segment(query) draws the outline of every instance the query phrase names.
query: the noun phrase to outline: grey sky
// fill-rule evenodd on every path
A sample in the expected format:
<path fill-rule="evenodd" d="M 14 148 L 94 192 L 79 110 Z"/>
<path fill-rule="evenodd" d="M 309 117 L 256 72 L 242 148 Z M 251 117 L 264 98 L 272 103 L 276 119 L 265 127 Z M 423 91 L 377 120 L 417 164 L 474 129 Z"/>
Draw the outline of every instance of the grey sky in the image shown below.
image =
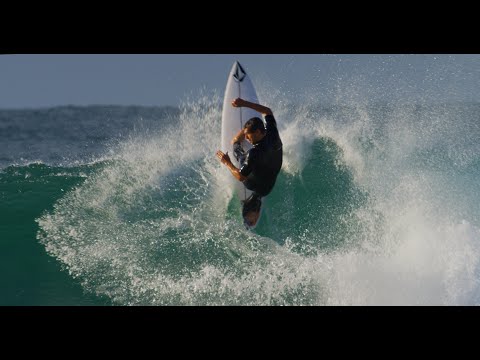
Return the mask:
<path fill-rule="evenodd" d="M 318 97 L 331 101 L 346 96 L 363 96 L 371 100 L 415 100 L 422 99 L 428 101 L 480 101 L 480 55 L 369 55 L 273 54 L 205 55 L 185 54 L 178 55 L 154 54 L 103 55 L 99 54 L 59 55 L 52 54 L 38 55 L 0 55 L 0 108 L 30 108 L 72 104 L 77 105 L 106 104 L 131 105 L 176 105 L 202 88 L 217 90 L 222 96 L 230 68 L 235 60 L 239 60 L 252 78 L 257 89 L 277 91 L 287 97 Z"/>

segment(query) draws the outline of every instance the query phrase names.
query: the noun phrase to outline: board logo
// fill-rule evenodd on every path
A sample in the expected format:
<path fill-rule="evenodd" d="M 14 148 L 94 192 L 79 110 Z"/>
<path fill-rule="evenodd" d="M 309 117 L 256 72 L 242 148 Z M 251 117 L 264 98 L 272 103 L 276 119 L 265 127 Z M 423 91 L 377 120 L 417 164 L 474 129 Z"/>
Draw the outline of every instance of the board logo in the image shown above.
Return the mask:
<path fill-rule="evenodd" d="M 245 78 L 246 74 L 246 73 L 239 63 L 237 61 L 235 71 L 233 75 L 234 78 L 239 82 L 240 82 Z"/>

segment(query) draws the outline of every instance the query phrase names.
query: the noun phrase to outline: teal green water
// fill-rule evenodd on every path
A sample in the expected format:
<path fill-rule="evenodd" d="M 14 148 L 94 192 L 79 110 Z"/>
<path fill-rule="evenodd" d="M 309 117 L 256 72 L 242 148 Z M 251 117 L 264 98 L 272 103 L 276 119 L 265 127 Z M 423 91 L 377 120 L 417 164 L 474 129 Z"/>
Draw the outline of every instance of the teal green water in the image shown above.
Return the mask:
<path fill-rule="evenodd" d="M 274 190 L 266 199 L 267 203 L 265 212 L 266 218 L 260 223 L 255 232 L 260 235 L 276 239 L 282 246 L 288 238 L 295 239 L 294 245 L 296 250 L 304 254 L 312 255 L 318 252 L 339 247 L 352 238 L 351 232 L 357 230 L 352 221 L 345 223 L 344 216 L 365 203 L 366 195 L 354 183 L 352 175 L 347 167 L 336 164 L 341 152 L 332 140 L 328 139 L 314 140 L 311 146 L 312 155 L 309 161 L 300 173 L 294 175 L 283 173 L 279 178 Z"/>
<path fill-rule="evenodd" d="M 1 282 L 0 305 L 28 305 L 32 306 L 41 305 L 104 305 L 109 303 L 108 299 L 87 294 L 78 282 L 73 281 L 67 272 L 63 271 L 60 263 L 46 253 L 45 248 L 37 241 L 36 236 L 38 225 L 34 220 L 45 211 L 51 211 L 56 200 L 74 187 L 82 184 L 85 178 L 82 174 L 87 174 L 92 170 L 87 167 L 73 168 L 59 168 L 51 167 L 41 164 L 34 164 L 24 167 L 9 167 L 0 173 L 0 193 L 2 197 L 0 204 L 0 216 L 2 220 L 0 227 L 0 246 Z"/>

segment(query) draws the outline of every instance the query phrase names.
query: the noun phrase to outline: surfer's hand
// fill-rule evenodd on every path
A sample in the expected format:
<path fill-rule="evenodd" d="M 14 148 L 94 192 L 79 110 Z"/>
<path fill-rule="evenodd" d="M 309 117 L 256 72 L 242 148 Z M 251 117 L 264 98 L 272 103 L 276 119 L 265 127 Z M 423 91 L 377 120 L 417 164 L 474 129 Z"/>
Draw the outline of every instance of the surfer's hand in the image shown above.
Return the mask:
<path fill-rule="evenodd" d="M 244 100 L 240 98 L 237 98 L 232 101 L 232 106 L 235 107 L 243 107 L 245 105 L 245 101 Z"/>
<path fill-rule="evenodd" d="M 224 154 L 222 151 L 218 150 L 216 154 L 218 158 L 219 158 L 222 163 L 226 165 L 232 161 L 230 159 L 227 151 L 227 154 Z"/>

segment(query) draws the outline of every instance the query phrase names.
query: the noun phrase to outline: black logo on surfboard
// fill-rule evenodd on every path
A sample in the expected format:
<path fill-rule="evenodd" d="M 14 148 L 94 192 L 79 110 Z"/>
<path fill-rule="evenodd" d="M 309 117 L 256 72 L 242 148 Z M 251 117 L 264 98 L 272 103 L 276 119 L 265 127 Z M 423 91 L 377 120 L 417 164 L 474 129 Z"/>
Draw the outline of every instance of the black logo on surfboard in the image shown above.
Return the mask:
<path fill-rule="evenodd" d="M 245 78 L 246 74 L 246 73 L 242 67 L 239 62 L 236 62 L 236 67 L 233 76 L 238 82 L 240 82 Z"/>

